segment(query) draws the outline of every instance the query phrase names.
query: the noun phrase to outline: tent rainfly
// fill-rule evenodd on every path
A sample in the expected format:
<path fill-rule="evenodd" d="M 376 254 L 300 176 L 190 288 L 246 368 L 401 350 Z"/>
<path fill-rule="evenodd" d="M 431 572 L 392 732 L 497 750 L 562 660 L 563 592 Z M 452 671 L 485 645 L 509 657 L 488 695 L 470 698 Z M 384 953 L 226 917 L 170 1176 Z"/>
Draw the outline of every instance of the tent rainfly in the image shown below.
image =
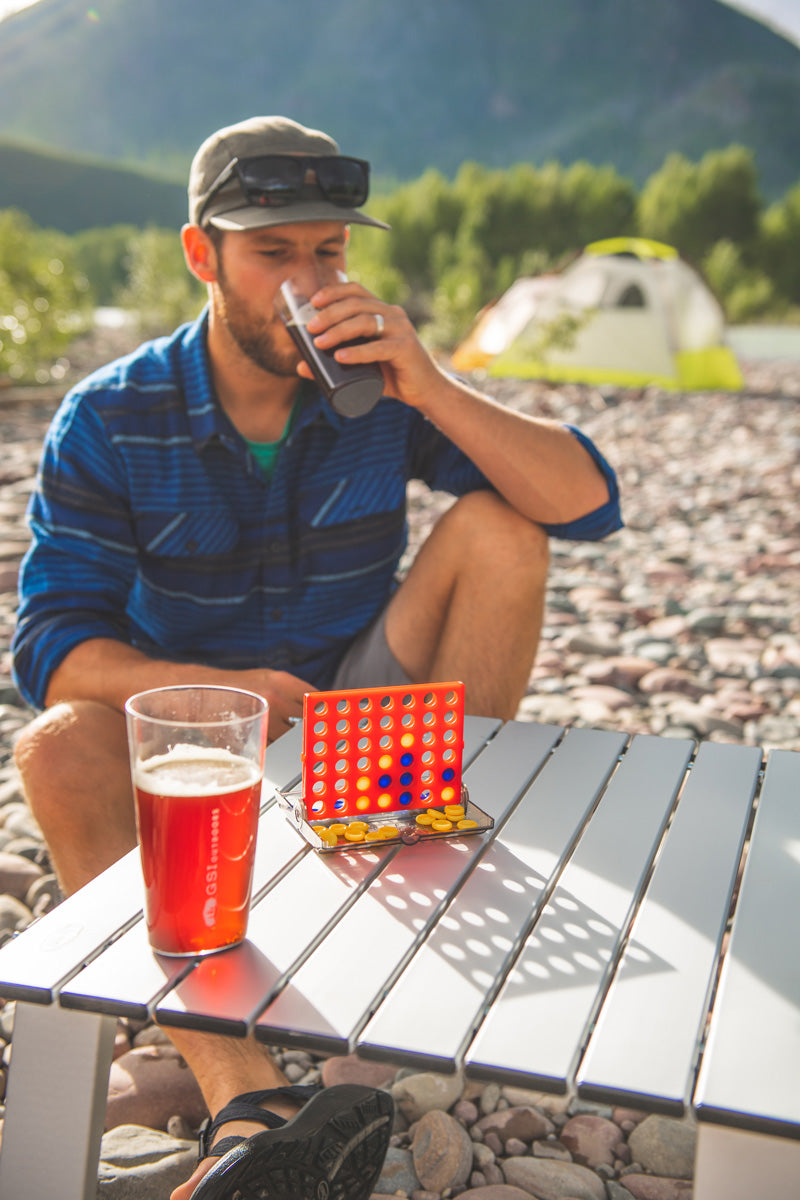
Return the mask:
<path fill-rule="evenodd" d="M 634 386 L 653 384 L 676 390 L 738 390 L 744 383 L 736 358 L 725 342 L 725 321 L 721 307 L 699 274 L 672 247 L 648 239 L 619 237 L 592 243 L 562 272 L 517 280 L 499 299 L 480 314 L 464 341 L 455 350 L 451 360 L 456 370 L 486 369 L 489 375 Z"/>

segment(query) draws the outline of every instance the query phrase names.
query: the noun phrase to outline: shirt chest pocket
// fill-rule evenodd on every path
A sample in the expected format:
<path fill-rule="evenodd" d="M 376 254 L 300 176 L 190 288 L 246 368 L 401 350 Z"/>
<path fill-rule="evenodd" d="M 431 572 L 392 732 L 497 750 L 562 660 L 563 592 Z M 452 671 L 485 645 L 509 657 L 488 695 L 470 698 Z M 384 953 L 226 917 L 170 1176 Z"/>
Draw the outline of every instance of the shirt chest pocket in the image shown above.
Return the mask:
<path fill-rule="evenodd" d="M 360 470 L 331 483 L 304 488 L 301 498 L 301 519 L 313 528 L 324 528 L 369 516 L 404 510 L 406 493 L 405 480 L 401 472 L 395 469 L 369 469 Z"/>
<path fill-rule="evenodd" d="M 142 512 L 134 515 L 134 522 L 138 544 L 144 553 L 155 558 L 163 558 L 222 555 L 233 551 L 239 539 L 239 524 L 227 508 L 213 507 L 184 511 L 154 511 Z"/>

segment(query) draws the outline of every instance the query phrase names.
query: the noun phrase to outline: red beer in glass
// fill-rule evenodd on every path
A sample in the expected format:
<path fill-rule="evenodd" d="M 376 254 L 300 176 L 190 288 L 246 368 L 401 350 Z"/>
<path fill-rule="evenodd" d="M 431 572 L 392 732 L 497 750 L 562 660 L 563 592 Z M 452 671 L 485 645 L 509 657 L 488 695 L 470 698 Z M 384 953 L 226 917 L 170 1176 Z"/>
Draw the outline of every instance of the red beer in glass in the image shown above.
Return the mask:
<path fill-rule="evenodd" d="M 237 944 L 245 937 L 250 899 L 267 723 L 267 706 L 262 697 L 236 689 L 198 686 L 158 689 L 131 697 L 126 705 L 138 834 L 145 887 L 145 913 L 151 946 L 160 953 L 171 955 L 203 955 Z"/>

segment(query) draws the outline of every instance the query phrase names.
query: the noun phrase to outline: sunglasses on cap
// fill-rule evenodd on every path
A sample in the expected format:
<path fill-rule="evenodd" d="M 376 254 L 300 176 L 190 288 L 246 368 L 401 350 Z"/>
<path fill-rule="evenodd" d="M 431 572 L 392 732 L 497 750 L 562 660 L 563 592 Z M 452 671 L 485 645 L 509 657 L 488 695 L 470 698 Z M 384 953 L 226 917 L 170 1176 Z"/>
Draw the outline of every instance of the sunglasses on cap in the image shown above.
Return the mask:
<path fill-rule="evenodd" d="M 202 218 L 212 200 L 231 179 L 236 177 L 242 192 L 249 204 L 267 207 L 279 207 L 289 205 L 300 199 L 307 185 L 307 172 L 312 171 L 315 178 L 309 182 L 318 188 L 324 198 L 338 207 L 349 208 L 359 207 L 367 201 L 369 189 L 369 162 L 346 156 L 301 156 L 285 154 L 271 154 L 256 157 L 234 158 L 224 169 L 213 183 L 197 217 L 197 223 L 202 225 Z"/>

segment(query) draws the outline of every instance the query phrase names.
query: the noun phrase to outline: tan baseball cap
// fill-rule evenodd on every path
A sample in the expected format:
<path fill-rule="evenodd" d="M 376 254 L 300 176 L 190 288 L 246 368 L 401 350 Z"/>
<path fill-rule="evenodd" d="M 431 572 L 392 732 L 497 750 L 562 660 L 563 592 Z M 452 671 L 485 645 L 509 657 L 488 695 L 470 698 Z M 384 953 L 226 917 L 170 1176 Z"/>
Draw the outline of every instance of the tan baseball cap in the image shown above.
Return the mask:
<path fill-rule="evenodd" d="M 233 161 L 268 155 L 339 156 L 339 145 L 328 135 L 281 116 L 262 116 L 251 118 L 219 130 L 206 139 L 197 152 L 191 166 L 188 189 L 190 223 L 210 224 L 227 232 L 312 221 L 340 221 L 347 224 L 362 224 L 388 229 L 389 225 L 368 216 L 357 207 L 346 208 L 331 202 L 313 181 L 303 186 L 303 195 L 292 202 L 276 208 L 248 202 L 235 173 L 216 191 L 220 178 Z"/>

